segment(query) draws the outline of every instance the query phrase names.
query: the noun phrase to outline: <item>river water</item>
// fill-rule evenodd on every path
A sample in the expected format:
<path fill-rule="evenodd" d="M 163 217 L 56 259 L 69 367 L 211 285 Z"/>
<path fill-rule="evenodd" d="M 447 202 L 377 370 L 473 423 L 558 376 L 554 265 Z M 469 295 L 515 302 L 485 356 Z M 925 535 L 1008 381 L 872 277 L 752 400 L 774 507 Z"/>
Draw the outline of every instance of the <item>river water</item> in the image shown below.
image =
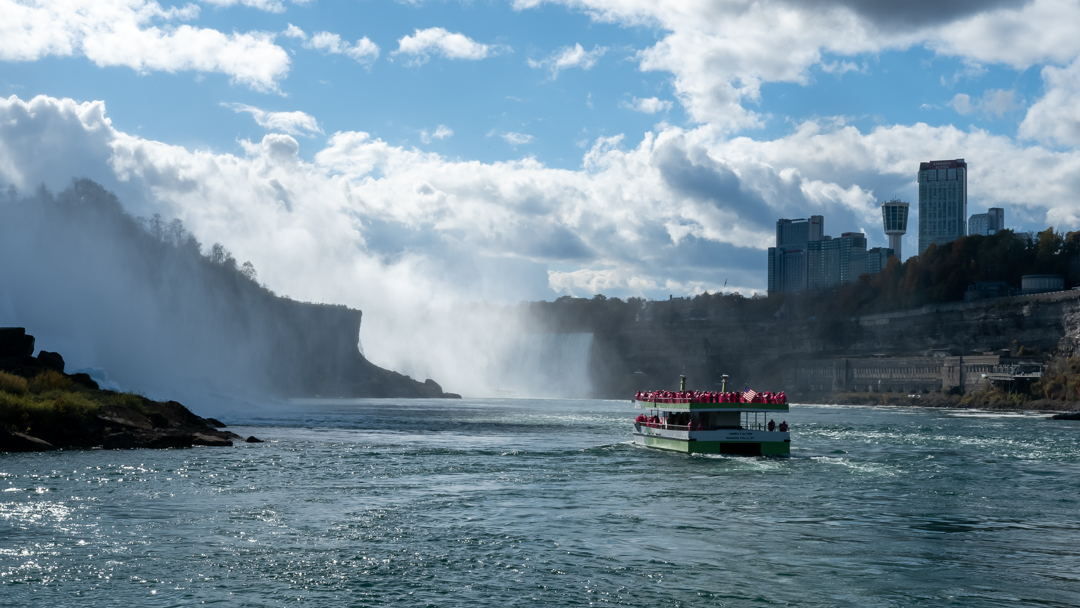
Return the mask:
<path fill-rule="evenodd" d="M 1046 416 L 864 407 L 791 406 L 792 458 L 689 457 L 630 446 L 629 402 L 548 400 L 379 401 L 299 401 L 228 419 L 242 435 L 256 434 L 268 443 L 180 450 L 84 451 L 0 456 L 0 606 L 186 606 L 204 603 L 231 606 L 532 606 L 542 605 L 719 606 L 1080 606 L 1080 422 L 1047 421 Z"/>

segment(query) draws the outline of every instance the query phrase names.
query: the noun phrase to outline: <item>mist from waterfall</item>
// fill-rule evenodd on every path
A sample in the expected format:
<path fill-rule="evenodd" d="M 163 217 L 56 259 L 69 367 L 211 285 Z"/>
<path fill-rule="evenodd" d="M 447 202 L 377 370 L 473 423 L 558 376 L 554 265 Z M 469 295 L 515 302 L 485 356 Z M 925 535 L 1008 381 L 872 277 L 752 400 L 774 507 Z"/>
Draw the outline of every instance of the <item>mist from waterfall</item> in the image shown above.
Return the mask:
<path fill-rule="evenodd" d="M 573 398 L 587 398 L 592 390 L 590 371 L 593 341 L 593 333 L 534 333 L 520 335 L 509 350 L 509 355 L 493 368 L 494 378 L 487 383 L 495 386 L 498 394 L 514 397 Z"/>

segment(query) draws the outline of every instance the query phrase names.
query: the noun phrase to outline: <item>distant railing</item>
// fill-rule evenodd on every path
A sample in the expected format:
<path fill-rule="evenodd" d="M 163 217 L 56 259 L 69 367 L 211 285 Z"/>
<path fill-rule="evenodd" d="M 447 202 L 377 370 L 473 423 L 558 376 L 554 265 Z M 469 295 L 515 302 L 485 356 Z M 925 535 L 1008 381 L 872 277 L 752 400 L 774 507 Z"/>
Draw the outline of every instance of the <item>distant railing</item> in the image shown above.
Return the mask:
<path fill-rule="evenodd" d="M 984 376 L 992 381 L 1013 381 L 1019 379 L 1037 379 L 1042 377 L 1043 373 L 1043 368 L 1042 364 L 1034 363 L 1020 363 L 1022 364 L 1002 365 L 997 365 L 988 373 Z"/>

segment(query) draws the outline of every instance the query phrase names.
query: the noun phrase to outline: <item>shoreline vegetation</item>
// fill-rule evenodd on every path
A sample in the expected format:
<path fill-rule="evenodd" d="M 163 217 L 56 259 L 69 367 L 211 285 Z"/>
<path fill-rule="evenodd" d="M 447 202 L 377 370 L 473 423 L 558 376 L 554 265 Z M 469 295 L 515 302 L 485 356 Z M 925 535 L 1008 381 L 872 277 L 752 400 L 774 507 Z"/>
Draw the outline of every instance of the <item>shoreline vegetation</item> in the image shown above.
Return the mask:
<path fill-rule="evenodd" d="M 841 392 L 807 395 L 796 395 L 791 398 L 792 402 L 819 405 L 845 405 L 919 407 L 964 410 L 1014 411 L 1035 411 L 1056 414 L 1075 414 L 1080 420 L 1080 401 L 1048 398 L 1034 398 L 1030 395 L 1010 394 L 1001 391 L 991 390 L 971 393 L 964 395 L 942 393 L 910 394 L 883 392 Z"/>
<path fill-rule="evenodd" d="M 226 425 L 216 420 L 199 417 L 176 401 L 155 401 L 136 393 L 103 390 L 85 373 L 65 374 L 63 358 L 58 353 L 43 351 L 32 357 L 34 338 L 20 328 L 0 328 L 0 452 L 32 452 L 74 448 L 78 449 L 179 448 L 197 446 L 233 446 L 233 440 L 243 440 L 239 435 L 220 429 Z M 260 442 L 254 436 L 243 441 Z"/>
<path fill-rule="evenodd" d="M 962 394 L 957 391 L 908 394 L 889 392 L 863 392 L 841 391 L 825 393 L 806 393 L 793 395 L 792 400 L 805 403 L 849 405 L 889 405 L 900 406 L 1011 411 L 1037 411 L 1062 414 L 1066 419 L 1080 419 L 1080 358 L 1056 356 L 1046 360 L 1042 377 L 1028 384 L 1019 386 L 1012 390 L 995 387 Z"/>

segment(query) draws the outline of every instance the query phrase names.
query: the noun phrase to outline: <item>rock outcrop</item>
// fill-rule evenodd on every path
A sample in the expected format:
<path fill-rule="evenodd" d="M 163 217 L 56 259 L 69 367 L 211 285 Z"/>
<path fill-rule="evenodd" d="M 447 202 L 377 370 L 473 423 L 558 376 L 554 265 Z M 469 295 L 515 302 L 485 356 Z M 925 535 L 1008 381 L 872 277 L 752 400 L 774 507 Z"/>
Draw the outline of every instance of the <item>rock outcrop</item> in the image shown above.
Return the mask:
<path fill-rule="evenodd" d="M 0 352 L 6 355 L 0 361 L 0 452 L 31 452 L 70 448 L 128 449 L 133 448 L 182 448 L 196 446 L 230 446 L 241 436 L 221 430 L 175 401 L 158 402 L 133 394 L 120 394 L 102 390 L 85 374 L 63 374 L 64 362 L 60 354 L 43 351 L 36 357 L 32 356 L 34 339 L 21 328 L 0 328 Z"/>
<path fill-rule="evenodd" d="M 35 341 L 34 337 L 25 333 L 25 328 L 12 328 L 0 328 L 0 359 L 19 357 L 28 357 L 33 355 Z"/>

